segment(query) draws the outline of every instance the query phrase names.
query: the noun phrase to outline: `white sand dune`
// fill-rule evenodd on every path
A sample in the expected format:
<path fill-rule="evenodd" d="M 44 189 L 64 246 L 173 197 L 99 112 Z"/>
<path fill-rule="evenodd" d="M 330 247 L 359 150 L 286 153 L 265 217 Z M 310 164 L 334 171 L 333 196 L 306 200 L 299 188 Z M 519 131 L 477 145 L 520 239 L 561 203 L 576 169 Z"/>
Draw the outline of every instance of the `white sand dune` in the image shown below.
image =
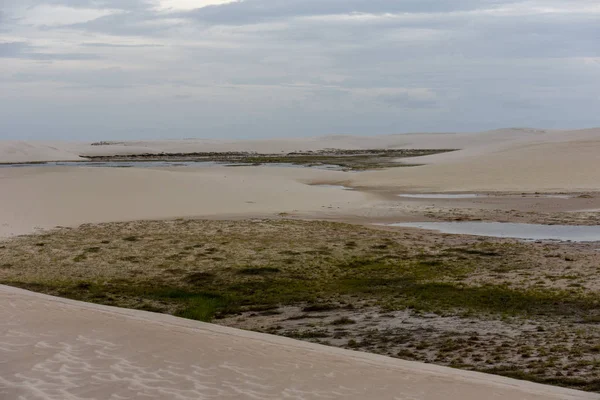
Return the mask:
<path fill-rule="evenodd" d="M 365 172 L 352 181 L 354 185 L 372 187 L 389 186 L 414 190 L 433 191 L 468 191 L 472 190 L 485 191 L 573 191 L 600 190 L 600 129 L 581 131 L 561 132 L 527 135 L 504 141 L 491 141 L 457 152 L 434 155 L 411 160 L 429 164 L 421 167 L 392 169 L 384 171 Z M 492 133 L 492 138 L 504 133 Z"/>
<path fill-rule="evenodd" d="M 553 400 L 600 399 L 598 395 L 430 365 L 422 364 L 295 341 L 290 339 L 242 331 L 158 314 L 100 306 L 46 296 L 0 285 L 0 399 L 139 399 L 144 398 L 189 400 L 210 399 L 362 399 L 435 400 L 445 399 L 476 400 L 486 399 Z"/>
<path fill-rule="evenodd" d="M 0 141 L 0 163 L 16 163 L 35 162 L 58 161 L 77 161 L 82 159 L 79 155 L 75 145 L 62 142 L 46 142 L 24 141 Z"/>

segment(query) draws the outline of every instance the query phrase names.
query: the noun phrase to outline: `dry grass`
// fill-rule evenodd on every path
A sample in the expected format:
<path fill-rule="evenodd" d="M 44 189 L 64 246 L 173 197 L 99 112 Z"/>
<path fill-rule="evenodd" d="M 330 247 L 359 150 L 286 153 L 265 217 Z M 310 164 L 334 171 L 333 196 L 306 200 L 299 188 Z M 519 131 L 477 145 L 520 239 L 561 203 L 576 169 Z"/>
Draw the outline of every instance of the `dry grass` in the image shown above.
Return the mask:
<path fill-rule="evenodd" d="M 525 243 L 509 240 L 485 240 L 436 234 L 394 232 L 338 223 L 281 220 L 231 221 L 176 220 L 102 224 L 13 239 L 0 245 L 0 282 L 52 294 L 104 304 L 162 312 L 205 321 L 212 320 L 225 324 L 394 356 L 480 370 L 591 390 L 600 390 L 599 334 L 598 253 L 592 245 Z"/>

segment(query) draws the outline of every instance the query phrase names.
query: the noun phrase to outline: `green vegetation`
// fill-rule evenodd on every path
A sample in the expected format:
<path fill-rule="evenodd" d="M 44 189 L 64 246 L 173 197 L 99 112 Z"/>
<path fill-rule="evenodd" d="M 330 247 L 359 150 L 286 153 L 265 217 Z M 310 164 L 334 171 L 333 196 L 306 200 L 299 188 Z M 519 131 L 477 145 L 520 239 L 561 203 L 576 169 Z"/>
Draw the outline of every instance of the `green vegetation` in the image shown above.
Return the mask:
<path fill-rule="evenodd" d="M 43 235 L 45 246 L 40 246 L 39 236 L 14 240 L 2 251 L 0 265 L 20 267 L 3 267 L 0 278 L 3 283 L 35 288 L 73 298 L 130 307 L 147 307 L 150 303 L 159 310 L 206 321 L 251 307 L 305 304 L 304 312 L 320 312 L 335 309 L 339 301 L 355 296 L 390 310 L 410 309 L 439 312 L 455 310 L 517 315 L 576 315 L 586 321 L 595 321 L 600 297 L 596 293 L 534 286 L 516 288 L 497 280 L 476 284 L 468 283 L 468 278 L 477 273 L 498 273 L 499 264 L 517 250 L 523 250 L 522 245 L 479 244 L 470 248 L 453 247 L 429 252 L 424 247 L 418 252 L 408 250 L 401 239 L 392 234 L 350 225 L 321 222 L 267 221 L 260 222 L 177 221 L 137 223 L 136 236 L 129 235 L 130 224 L 108 224 Z M 119 237 L 123 239 L 109 242 L 104 239 Z"/>
<path fill-rule="evenodd" d="M 357 322 L 352 319 L 347 317 L 342 317 L 337 319 L 332 322 L 332 325 L 347 325 L 354 324 Z"/>
<path fill-rule="evenodd" d="M 192 153 L 148 154 L 117 156 L 87 156 L 90 160 L 103 162 L 118 161 L 169 161 L 173 162 L 190 161 L 209 161 L 229 163 L 233 166 L 240 165 L 261 165 L 265 164 L 286 163 L 309 166 L 334 165 L 346 170 L 365 170 L 398 167 L 414 166 L 419 164 L 411 164 L 399 163 L 394 160 L 401 158 L 408 158 L 436 154 L 456 150 L 452 149 L 378 149 L 350 150 L 330 149 L 327 150 L 281 154 L 263 154 L 240 152 L 226 152 Z"/>

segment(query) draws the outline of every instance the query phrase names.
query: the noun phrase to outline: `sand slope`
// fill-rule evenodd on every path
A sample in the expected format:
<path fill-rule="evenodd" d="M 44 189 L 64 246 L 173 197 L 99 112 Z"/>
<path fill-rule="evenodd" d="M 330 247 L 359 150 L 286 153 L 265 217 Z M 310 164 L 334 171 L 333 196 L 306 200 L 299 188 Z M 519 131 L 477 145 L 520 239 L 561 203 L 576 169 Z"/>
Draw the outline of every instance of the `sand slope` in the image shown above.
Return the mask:
<path fill-rule="evenodd" d="M 58 225 L 71 226 L 80 224 L 127 220 L 242 215 L 267 215 L 273 217 L 282 212 L 311 212 L 341 207 L 355 207 L 366 203 L 368 196 L 359 192 L 311 186 L 303 183 L 315 180 L 343 180 L 349 175 L 339 172 L 297 168 L 208 168 L 163 170 L 128 168 L 43 167 L 39 168 L 0 168 L 0 237 L 29 233 L 38 228 L 52 228 Z"/>
<path fill-rule="evenodd" d="M 0 163 L 15 163 L 34 162 L 57 161 L 75 161 L 82 160 L 78 153 L 77 147 L 72 144 L 60 142 L 46 142 L 24 141 L 0 141 Z"/>
<path fill-rule="evenodd" d="M 420 161 L 430 164 L 421 167 L 369 172 L 357 176 L 353 183 L 360 186 L 388 186 L 421 190 L 461 191 L 478 190 L 537 191 L 570 190 L 575 191 L 600 190 L 600 129 L 582 131 L 550 133 L 524 137 L 510 141 L 495 142 L 491 141 L 484 145 L 469 148 L 460 152 L 421 157 Z M 497 132 L 491 136 L 498 136 Z"/>
<path fill-rule="evenodd" d="M 431 400 L 445 399 L 476 400 L 486 399 L 555 400 L 600 399 L 598 395 L 522 382 L 509 379 L 331 348 L 278 337 L 235 330 L 169 316 L 81 303 L 0 286 L 0 330 L 2 337 L 0 350 L 0 399 L 132 399 L 145 398 L 190 400 L 209 399 L 408 399 Z"/>

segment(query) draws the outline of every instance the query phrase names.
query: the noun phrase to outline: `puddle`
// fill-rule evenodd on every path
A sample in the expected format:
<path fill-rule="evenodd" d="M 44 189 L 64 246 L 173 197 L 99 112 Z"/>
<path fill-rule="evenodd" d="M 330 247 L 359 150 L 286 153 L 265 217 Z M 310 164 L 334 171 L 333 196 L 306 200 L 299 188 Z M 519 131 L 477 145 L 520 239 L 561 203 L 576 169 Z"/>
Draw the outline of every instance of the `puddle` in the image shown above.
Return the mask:
<path fill-rule="evenodd" d="M 346 190 L 355 190 L 352 188 L 341 185 L 322 184 L 318 184 L 314 185 L 310 185 L 313 186 L 325 188 L 328 188 Z"/>
<path fill-rule="evenodd" d="M 487 195 L 473 194 L 400 194 L 399 197 L 410 198 L 433 199 L 467 199 L 483 197 L 488 197 Z"/>
<path fill-rule="evenodd" d="M 456 234 L 461 234 L 530 240 L 553 240 L 583 242 L 588 241 L 600 241 L 600 226 L 584 226 L 552 225 L 511 223 L 489 222 L 423 222 L 419 223 L 405 223 L 385 224 L 389 226 L 419 228 L 429 230 L 435 230 L 443 233 Z"/>
<path fill-rule="evenodd" d="M 360 172 L 360 170 L 354 171 L 356 170 L 348 170 L 342 166 L 329 164 L 317 164 L 313 165 L 307 164 L 281 163 L 265 163 L 257 166 L 264 167 L 272 167 L 295 168 L 308 168 L 324 170 L 335 171 L 342 171 L 349 172 L 353 173 Z M 254 164 L 243 164 L 246 165 L 251 166 Z M 232 166 L 239 165 L 236 164 Z"/>
<path fill-rule="evenodd" d="M 460 194 L 438 193 L 440 194 L 401 194 L 397 197 L 409 198 L 422 199 L 465 199 L 482 198 L 497 197 L 492 195 L 482 194 L 466 193 Z M 530 195 L 525 195 L 525 194 L 518 197 L 525 198 L 545 198 L 566 199 L 570 199 L 573 197 L 569 195 L 555 194 L 550 194 L 546 195 L 542 194 Z"/>
<path fill-rule="evenodd" d="M 569 195 L 535 195 L 534 197 L 548 198 L 563 199 L 570 199 L 573 197 Z"/>

